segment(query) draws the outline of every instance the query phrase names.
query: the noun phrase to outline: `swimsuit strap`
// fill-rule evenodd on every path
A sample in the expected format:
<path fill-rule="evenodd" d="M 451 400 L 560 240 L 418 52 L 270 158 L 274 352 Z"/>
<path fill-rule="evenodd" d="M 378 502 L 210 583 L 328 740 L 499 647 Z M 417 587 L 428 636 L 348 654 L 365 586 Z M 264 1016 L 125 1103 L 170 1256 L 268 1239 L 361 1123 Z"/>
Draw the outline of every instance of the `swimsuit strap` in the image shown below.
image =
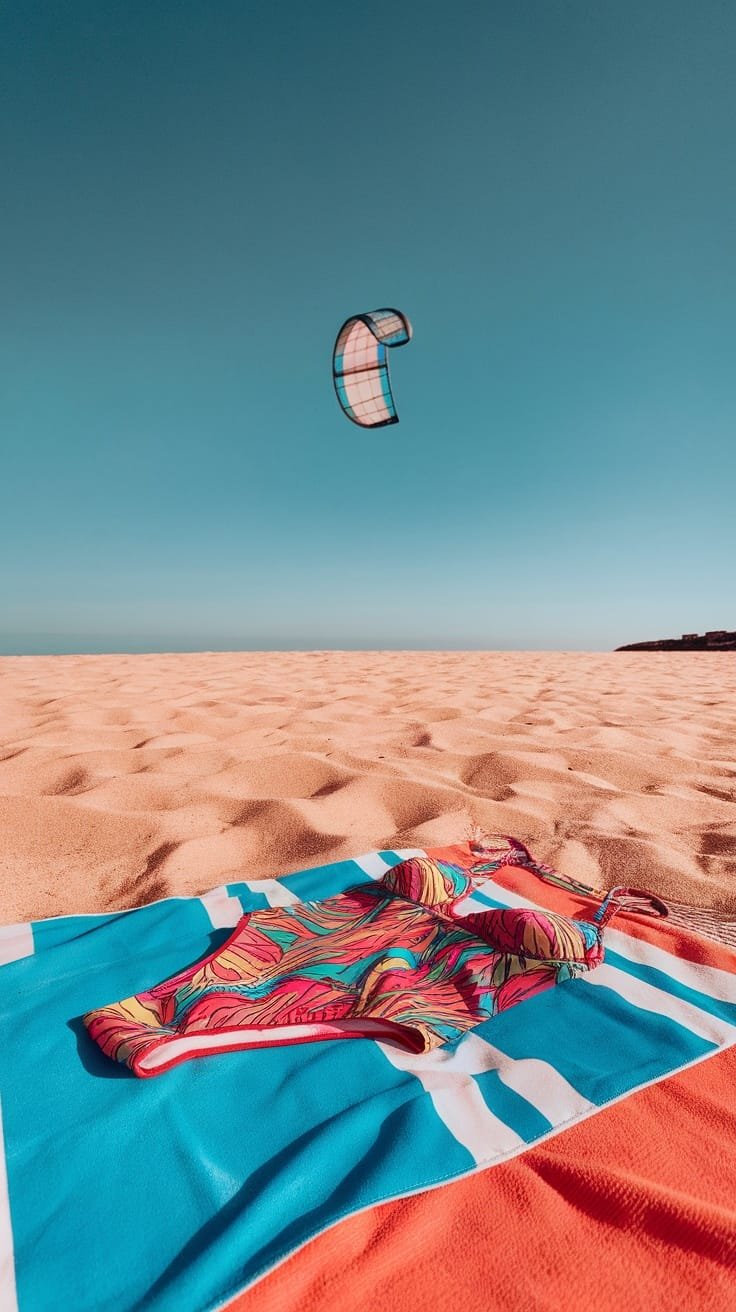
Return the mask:
<path fill-rule="evenodd" d="M 666 917 L 669 913 L 667 905 L 659 898 L 643 890 L 618 886 L 608 892 L 597 911 L 592 917 L 592 921 L 602 928 L 611 921 L 618 912 L 627 911 L 643 915 Z"/>
<path fill-rule="evenodd" d="M 521 841 L 510 836 L 491 835 L 488 837 L 503 837 L 506 846 L 494 848 L 479 842 L 471 842 L 471 850 L 478 855 L 482 854 L 487 858 L 472 867 L 472 874 L 492 873 L 505 865 L 520 866 L 530 870 L 545 881 L 570 892 L 587 897 L 600 896 L 594 889 L 573 879 L 561 875 L 551 867 L 534 859 L 529 851 Z M 602 929 L 619 911 L 628 911 L 651 916 L 664 917 L 669 914 L 667 906 L 662 900 L 645 891 L 621 886 L 617 886 L 605 895 L 598 910 L 590 919 Z"/>
<path fill-rule="evenodd" d="M 551 867 L 534 859 L 529 851 L 521 841 L 511 836 L 491 835 L 488 837 L 503 837 L 505 846 L 494 848 L 479 842 L 470 842 L 471 851 L 487 858 L 472 867 L 472 873 L 477 874 L 491 873 L 505 865 L 521 866 L 532 871 L 547 882 L 569 891 L 585 896 L 596 896 L 596 891 L 589 886 L 562 875 Z"/>

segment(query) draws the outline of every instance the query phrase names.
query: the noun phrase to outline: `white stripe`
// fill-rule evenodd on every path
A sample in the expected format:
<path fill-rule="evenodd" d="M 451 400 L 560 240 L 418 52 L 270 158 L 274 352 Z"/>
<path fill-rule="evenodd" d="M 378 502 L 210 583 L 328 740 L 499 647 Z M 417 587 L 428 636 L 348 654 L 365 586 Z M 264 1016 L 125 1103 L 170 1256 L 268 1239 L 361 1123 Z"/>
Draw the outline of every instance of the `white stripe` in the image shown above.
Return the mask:
<path fill-rule="evenodd" d="M 452 1135 L 469 1152 L 476 1164 L 488 1159 L 489 1147 L 498 1154 L 524 1148 L 524 1140 L 510 1127 L 493 1114 L 485 1102 L 477 1082 L 468 1075 L 447 1085 L 437 1083 L 442 1077 L 433 1073 L 419 1078 L 431 1098 L 435 1110 Z"/>
<path fill-rule="evenodd" d="M 356 857 L 351 860 L 373 879 L 380 880 L 387 871 L 394 867 L 383 859 L 377 851 Z M 396 855 L 400 857 L 402 861 L 415 857 L 426 857 L 425 849 L 412 848 L 410 849 L 395 849 Z"/>
<path fill-rule="evenodd" d="M 0 1109 L 0 1307 L 3 1312 L 17 1312 L 18 1307 L 16 1289 L 12 1230 L 7 1175 L 6 1171 L 1 1108 Z"/>
<path fill-rule="evenodd" d="M 482 1070 L 496 1070 L 501 1081 L 534 1107 L 554 1126 L 587 1114 L 594 1105 L 581 1094 L 548 1062 L 533 1057 L 516 1059 L 510 1057 L 475 1034 L 469 1034 L 460 1047 L 473 1047 L 473 1057 L 477 1064 L 473 1072 L 478 1074 Z"/>
<path fill-rule="evenodd" d="M 514 1059 L 493 1046 L 479 1035 L 472 1032 L 464 1037 L 454 1051 L 439 1047 L 429 1053 L 417 1055 L 397 1052 L 394 1063 L 416 1075 L 425 1070 L 462 1073 L 475 1076 L 495 1069 L 502 1081 L 533 1106 L 554 1125 L 585 1114 L 593 1107 L 555 1068 L 545 1061 L 535 1058 Z"/>
<path fill-rule="evenodd" d="M 285 884 L 273 879 L 262 879 L 260 880 L 249 880 L 243 881 L 251 892 L 264 896 L 271 907 L 283 907 L 297 904 L 302 900 Z"/>
<path fill-rule="evenodd" d="M 4 926 L 0 927 L 0 966 L 33 955 L 34 951 L 34 943 L 32 925 L 29 923 Z"/>
<path fill-rule="evenodd" d="M 736 974 L 715 967 L 687 961 L 661 948 L 633 937 L 611 926 L 604 931 L 605 943 L 622 956 L 633 962 L 656 968 L 687 986 L 712 998 L 736 1004 Z"/>
<path fill-rule="evenodd" d="M 243 914 L 243 908 L 239 899 L 229 894 L 226 886 L 219 886 L 202 896 L 200 900 L 209 916 L 213 928 L 230 928 L 236 926 Z"/>
<path fill-rule="evenodd" d="M 521 1150 L 525 1147 L 525 1141 L 510 1127 L 492 1112 L 486 1103 L 477 1083 L 467 1069 L 462 1057 L 464 1042 L 453 1053 L 437 1049 L 425 1054 L 412 1054 L 388 1044 L 378 1043 L 379 1047 L 387 1058 L 396 1068 L 416 1076 L 430 1096 L 436 1112 L 456 1140 L 469 1152 L 476 1164 L 486 1161 L 491 1157 Z"/>
<path fill-rule="evenodd" d="M 377 852 L 373 852 L 354 858 L 353 863 L 372 879 L 379 880 L 392 867 Z"/>
<path fill-rule="evenodd" d="M 466 896 L 459 902 L 455 904 L 452 914 L 461 918 L 469 914 L 479 910 L 489 910 L 489 908 L 482 903 L 471 894 Z"/>
<path fill-rule="evenodd" d="M 487 912 L 493 910 L 477 894 L 485 889 L 471 889 L 468 894 L 455 906 L 455 914 L 462 916 L 479 911 Z M 500 898 L 494 898 L 494 900 L 500 900 Z M 492 896 L 489 891 L 488 896 Z"/>
<path fill-rule="evenodd" d="M 639 1009 L 667 1017 L 702 1038 L 716 1045 L 736 1042 L 736 1027 L 718 1017 L 705 1012 L 688 1002 L 604 962 L 593 970 L 580 976 L 580 980 L 590 985 L 608 987 L 633 1006 Z"/>

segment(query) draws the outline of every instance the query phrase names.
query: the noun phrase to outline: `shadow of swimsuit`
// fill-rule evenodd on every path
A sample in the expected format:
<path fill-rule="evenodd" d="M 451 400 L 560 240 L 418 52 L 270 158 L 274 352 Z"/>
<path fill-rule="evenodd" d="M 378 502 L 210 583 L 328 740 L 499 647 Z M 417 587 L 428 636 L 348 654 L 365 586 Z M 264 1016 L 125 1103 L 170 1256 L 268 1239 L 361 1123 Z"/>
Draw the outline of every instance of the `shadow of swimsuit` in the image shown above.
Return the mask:
<path fill-rule="evenodd" d="M 109 1057 L 128 1066 L 138 1077 L 151 1077 L 191 1058 L 240 1049 L 329 1039 L 372 1037 L 420 1054 L 458 1038 L 481 1022 L 539 992 L 597 967 L 603 960 L 602 928 L 618 908 L 617 894 L 634 890 L 612 890 L 590 922 L 534 909 L 493 909 L 457 916 L 457 904 L 472 891 L 472 879 L 462 867 L 417 856 L 389 869 L 379 881 L 359 885 L 329 899 L 245 913 L 223 946 L 164 982 L 122 1001 L 92 1010 L 82 1018 L 92 1038 Z M 500 858 L 474 869 L 485 872 L 507 863 L 535 867 L 525 848 L 511 839 L 513 846 Z M 662 915 L 666 908 L 643 894 Z"/>

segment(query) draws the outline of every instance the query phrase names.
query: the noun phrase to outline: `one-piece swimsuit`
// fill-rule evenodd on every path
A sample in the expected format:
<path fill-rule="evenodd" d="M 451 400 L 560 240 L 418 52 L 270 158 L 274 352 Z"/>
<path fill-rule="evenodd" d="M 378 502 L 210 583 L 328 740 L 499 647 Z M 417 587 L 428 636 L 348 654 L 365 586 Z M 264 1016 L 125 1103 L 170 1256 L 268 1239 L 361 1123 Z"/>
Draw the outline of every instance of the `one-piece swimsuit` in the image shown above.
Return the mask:
<path fill-rule="evenodd" d="M 138 1076 L 152 1076 L 192 1057 L 263 1045 L 370 1036 L 421 1053 L 455 1040 L 493 1015 L 543 990 L 591 970 L 603 960 L 602 925 L 608 913 L 588 922 L 536 909 L 489 909 L 458 916 L 457 907 L 472 888 L 467 870 L 449 862 L 414 856 L 387 870 L 381 879 L 361 884 L 325 900 L 257 910 L 244 915 L 222 947 L 166 981 L 119 1002 L 89 1011 L 83 1020 L 91 1036 L 108 1056 L 125 1064 Z"/>

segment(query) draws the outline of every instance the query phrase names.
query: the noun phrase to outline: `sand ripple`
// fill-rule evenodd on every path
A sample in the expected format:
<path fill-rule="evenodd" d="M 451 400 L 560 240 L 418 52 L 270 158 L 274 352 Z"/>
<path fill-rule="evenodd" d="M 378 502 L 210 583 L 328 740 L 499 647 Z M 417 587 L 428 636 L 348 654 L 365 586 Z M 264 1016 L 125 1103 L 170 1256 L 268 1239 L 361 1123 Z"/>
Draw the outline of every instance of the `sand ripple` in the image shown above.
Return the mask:
<path fill-rule="evenodd" d="M 229 879 L 266 877 L 378 847 L 421 845 L 462 839 L 473 826 L 520 835 L 544 858 L 589 883 L 637 883 L 695 902 L 736 908 L 736 658 L 727 654 L 436 653 L 276 653 L 0 658 L 0 921 L 136 905 L 172 893 L 196 893 Z"/>

